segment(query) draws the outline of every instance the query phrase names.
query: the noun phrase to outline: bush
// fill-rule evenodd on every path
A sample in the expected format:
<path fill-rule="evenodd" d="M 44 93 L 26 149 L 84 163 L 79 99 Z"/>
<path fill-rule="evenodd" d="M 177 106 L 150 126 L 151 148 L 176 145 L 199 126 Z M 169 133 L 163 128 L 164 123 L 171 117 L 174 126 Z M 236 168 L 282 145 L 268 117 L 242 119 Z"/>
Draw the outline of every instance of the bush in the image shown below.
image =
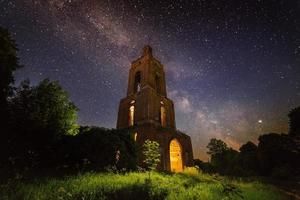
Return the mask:
<path fill-rule="evenodd" d="M 200 170 L 197 166 L 195 167 L 188 167 L 184 168 L 184 169 L 183 173 L 191 175 L 199 175 L 197 174 L 202 173 L 201 168 Z"/>
<path fill-rule="evenodd" d="M 131 137 L 130 131 L 126 130 L 111 130 L 102 128 L 94 127 L 85 127 L 77 136 L 67 136 L 61 141 L 60 150 L 59 154 L 61 155 L 58 165 L 67 165 L 70 169 L 74 170 L 84 170 L 82 171 L 91 170 L 100 171 L 104 170 L 109 166 L 114 167 L 119 170 L 124 169 L 124 168 L 128 170 L 136 168 L 136 159 L 135 146 L 133 141 Z"/>
<path fill-rule="evenodd" d="M 293 169 L 288 165 L 283 165 L 285 166 L 275 167 L 274 167 L 271 173 L 271 177 L 278 179 L 288 179 L 294 175 L 292 173 Z"/>

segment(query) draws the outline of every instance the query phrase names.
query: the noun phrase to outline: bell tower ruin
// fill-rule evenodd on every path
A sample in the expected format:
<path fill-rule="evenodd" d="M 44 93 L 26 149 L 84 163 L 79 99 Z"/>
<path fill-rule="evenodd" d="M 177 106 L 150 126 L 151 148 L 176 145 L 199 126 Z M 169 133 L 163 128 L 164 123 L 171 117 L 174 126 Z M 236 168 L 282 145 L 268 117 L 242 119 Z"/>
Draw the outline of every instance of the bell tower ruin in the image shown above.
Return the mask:
<path fill-rule="evenodd" d="M 182 171 L 184 167 L 193 165 L 193 155 L 190 137 L 183 133 L 176 130 L 174 107 L 173 101 L 167 98 L 165 74 L 164 71 L 164 67 L 158 60 L 153 57 L 152 48 L 147 44 L 143 49 L 143 53 L 141 57 L 132 62 L 129 74 L 127 96 L 120 101 L 118 116 L 117 127 L 118 129 L 127 128 L 131 128 L 135 131 L 133 136 L 139 148 L 141 148 L 145 140 L 149 139 L 157 141 L 160 145 L 161 153 L 161 161 L 158 167 L 161 170 L 176 171 Z M 138 152 L 138 163 L 142 165 L 143 157 L 142 152 Z"/>

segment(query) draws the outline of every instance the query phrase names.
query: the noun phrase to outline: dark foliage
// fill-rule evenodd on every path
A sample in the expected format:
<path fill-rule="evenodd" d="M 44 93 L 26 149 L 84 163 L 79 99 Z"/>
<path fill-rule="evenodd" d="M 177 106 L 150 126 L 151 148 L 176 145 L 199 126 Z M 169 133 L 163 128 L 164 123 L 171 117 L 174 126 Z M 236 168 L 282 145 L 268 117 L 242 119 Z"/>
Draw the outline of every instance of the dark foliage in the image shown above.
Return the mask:
<path fill-rule="evenodd" d="M 277 171 L 290 170 L 294 172 L 290 174 L 286 173 L 287 176 L 294 174 L 295 175 L 299 169 L 300 165 L 298 164 L 299 158 L 299 148 L 298 150 L 294 139 L 288 135 L 282 134 L 271 133 L 269 134 L 263 135 L 259 137 L 258 152 L 258 156 L 260 171 L 262 175 L 275 175 L 279 172 Z"/>
<path fill-rule="evenodd" d="M 61 88 L 57 82 L 51 82 L 46 79 L 36 86 L 30 86 L 28 81 L 24 81 L 8 102 L 8 109 L 9 113 L 8 120 L 8 131 L 1 147 L 3 152 L 6 152 L 1 157 L 2 163 L 0 164 L 7 166 L 15 166 L 20 169 L 32 169 L 44 167 L 50 162 L 47 155 L 49 155 L 55 151 L 54 145 L 59 138 L 66 134 L 76 134 L 77 130 L 76 120 L 77 116 L 77 109 L 69 99 L 67 93 Z"/>
<path fill-rule="evenodd" d="M 227 183 L 226 181 L 223 183 L 221 183 L 223 188 L 222 193 L 229 199 L 244 199 L 243 194 L 242 196 L 242 192 L 238 187 L 231 183 Z"/>
<path fill-rule="evenodd" d="M 30 86 L 29 81 L 23 81 L 9 102 L 10 119 L 9 122 L 12 129 L 16 132 L 21 132 L 24 134 L 31 134 L 39 132 L 43 132 L 43 134 L 48 135 L 54 139 L 56 139 L 63 135 L 69 134 L 74 135 L 78 132 L 78 128 L 76 124 L 77 114 L 77 108 L 69 99 L 68 95 L 61 87 L 58 82 L 52 82 L 47 79 L 45 79 L 36 86 Z"/>
<path fill-rule="evenodd" d="M 8 103 L 8 98 L 12 95 L 13 89 L 12 85 L 14 82 L 13 73 L 16 69 L 23 67 L 19 64 L 19 60 L 17 54 L 18 48 L 17 50 L 15 42 L 12 38 L 10 33 L 4 28 L 0 27 L 0 118 L 1 124 L 0 129 L 0 158 L 7 153 L 1 147 L 4 147 L 8 138 L 7 138 L 9 134 L 7 122 L 8 116 L 8 109 L 7 111 Z"/>
<path fill-rule="evenodd" d="M 211 156 L 211 164 L 213 169 L 221 174 L 234 175 L 239 175 L 240 171 L 238 163 L 237 164 L 238 160 L 239 153 L 235 150 L 231 148 L 228 148 L 226 144 L 222 140 L 218 140 L 214 138 L 212 139 L 211 139 L 207 147 L 209 151 L 208 154 L 212 155 Z"/>
<path fill-rule="evenodd" d="M 117 169 L 123 169 L 123 168 L 127 170 L 135 168 L 136 159 L 134 142 L 131 136 L 131 131 L 127 130 L 113 130 L 95 127 L 86 127 L 81 129 L 80 133 L 75 136 L 65 136 L 60 142 L 59 146 L 60 156 L 59 160 L 60 160 L 57 164 L 61 168 L 67 168 L 72 170 L 93 170 L 95 171 L 104 170 L 106 167 L 111 166 L 117 167 Z"/>
<path fill-rule="evenodd" d="M 12 94 L 12 88 L 11 84 L 14 83 L 13 72 L 17 69 L 23 67 L 19 64 L 19 60 L 17 56 L 17 50 L 15 42 L 12 38 L 9 32 L 5 29 L 1 27 L 0 28 L 0 110 L 1 108 L 0 113 L 2 116 L 4 109 L 5 111 L 7 101 L 7 97 L 11 96 Z"/>
<path fill-rule="evenodd" d="M 255 176 L 260 175 L 283 179 L 296 179 L 300 174 L 300 139 L 299 135 L 300 115 L 300 107 L 291 110 L 289 114 L 289 121 L 290 127 L 289 134 L 282 134 L 272 133 L 261 135 L 258 139 L 258 146 L 251 142 L 248 142 L 240 147 L 239 152 L 227 147 L 226 143 L 221 140 L 215 139 L 216 138 L 211 139 L 207 147 L 209 149 L 208 154 L 211 155 L 211 162 L 207 163 L 195 160 L 195 163 L 199 168 L 206 172 L 217 172 L 224 175 L 241 176 Z"/>
<path fill-rule="evenodd" d="M 204 162 L 199 159 L 194 159 L 194 165 L 196 166 L 204 172 L 209 173 L 215 172 L 214 171 L 213 167 L 210 162 Z"/>
<path fill-rule="evenodd" d="M 253 143 L 249 141 L 245 144 L 241 146 L 239 150 L 240 150 L 239 159 L 239 163 L 245 175 L 255 175 L 258 171 L 259 170 L 257 152 L 257 146 Z"/>
<path fill-rule="evenodd" d="M 208 145 L 209 153 L 211 156 L 211 162 L 209 163 L 202 162 L 199 160 L 195 160 L 195 164 L 201 169 L 206 172 L 217 172 L 224 175 L 239 176 L 258 176 L 256 175 L 270 176 L 276 178 L 293 179 L 300 175 L 300 157 L 299 138 L 285 134 L 270 133 L 260 136 L 258 146 L 251 142 L 248 142 L 240 147 L 239 152 L 227 147 L 227 146 L 222 140 L 212 139 Z"/>
<path fill-rule="evenodd" d="M 208 154 L 214 156 L 212 155 L 216 155 L 221 154 L 227 150 L 228 150 L 227 144 L 221 140 L 215 139 L 217 138 L 212 138 L 207 146 L 207 147 L 209 151 L 207 152 Z"/>
<path fill-rule="evenodd" d="M 300 137 L 300 106 L 298 107 L 297 107 L 291 110 L 288 115 L 289 119 L 289 134 L 293 136 L 297 136 Z"/>

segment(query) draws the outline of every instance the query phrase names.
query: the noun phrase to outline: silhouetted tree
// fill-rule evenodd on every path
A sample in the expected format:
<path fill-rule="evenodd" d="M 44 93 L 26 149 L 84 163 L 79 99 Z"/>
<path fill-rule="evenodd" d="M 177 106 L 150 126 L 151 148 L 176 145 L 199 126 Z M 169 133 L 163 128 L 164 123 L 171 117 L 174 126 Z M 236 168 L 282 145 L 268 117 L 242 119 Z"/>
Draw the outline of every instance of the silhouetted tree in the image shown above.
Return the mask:
<path fill-rule="evenodd" d="M 0 168 L 1 166 L 1 161 L 8 156 L 6 150 L 8 138 L 10 134 L 8 128 L 7 122 L 9 117 L 7 109 L 8 105 L 8 97 L 12 95 L 13 91 L 12 84 L 14 83 L 13 72 L 17 69 L 23 67 L 19 64 L 19 60 L 17 56 L 17 50 L 15 42 L 12 38 L 10 33 L 4 28 L 0 27 L 0 119 L 1 123 L 0 130 Z"/>
<path fill-rule="evenodd" d="M 282 134 L 270 133 L 271 134 L 266 134 L 259 137 L 258 152 L 258 157 L 260 168 L 262 175 L 272 175 L 273 170 L 277 170 L 281 168 L 286 168 L 288 173 L 292 168 L 297 166 L 297 157 L 298 153 L 294 151 L 296 149 L 294 140 L 286 134 Z"/>
<path fill-rule="evenodd" d="M 241 146 L 239 150 L 240 150 L 239 160 L 240 160 L 241 167 L 247 175 L 254 175 L 257 173 L 258 169 L 257 149 L 257 146 L 253 143 L 249 141 L 245 144 Z"/>
<path fill-rule="evenodd" d="M 224 152 L 222 157 L 221 164 L 220 172 L 221 174 L 225 174 L 235 176 L 239 176 L 243 175 L 243 173 L 238 161 L 239 157 L 239 152 L 231 148 L 230 148 Z"/>
<path fill-rule="evenodd" d="M 260 136 L 258 146 L 251 142 L 248 142 L 240 147 L 240 153 L 230 148 L 222 141 L 214 138 L 210 140 L 209 144 L 207 146 L 209 155 L 211 155 L 211 163 L 213 170 L 219 173 L 229 175 L 236 175 L 240 176 L 243 175 L 247 176 L 252 175 L 258 175 L 271 176 L 279 178 L 291 178 L 300 174 L 300 155 L 299 120 L 300 106 L 290 111 L 289 115 L 290 121 L 290 129 L 289 134 L 283 134 L 271 133 Z M 204 163 L 198 162 L 198 166 L 203 166 Z"/>
<path fill-rule="evenodd" d="M 5 29 L 1 27 L 0 28 L 0 113 L 1 117 L 5 111 L 6 106 L 7 108 L 7 97 L 11 95 L 12 95 L 12 88 L 11 84 L 14 83 L 13 72 L 17 69 L 21 67 L 23 67 L 19 64 L 19 60 L 17 56 L 17 50 L 15 42 L 12 38 L 9 32 Z"/>
<path fill-rule="evenodd" d="M 213 168 L 213 170 L 221 174 L 230 175 L 240 176 L 241 175 L 245 175 L 245 173 L 240 164 L 240 153 L 237 151 L 227 146 L 226 143 L 221 140 L 220 140 L 213 138 L 213 140 L 212 138 L 207 146 L 208 150 L 209 148 L 208 154 L 212 155 L 211 156 L 211 164 Z"/>
<path fill-rule="evenodd" d="M 212 156 L 211 157 L 211 164 L 216 171 L 222 174 L 230 174 L 230 176 L 233 172 L 233 167 L 236 167 L 237 164 L 238 152 L 230 148 L 228 148 L 226 143 L 221 140 L 220 140 L 213 138 L 213 140 L 212 138 L 207 146 L 207 147 L 209 151 L 207 153 Z"/>
<path fill-rule="evenodd" d="M 207 153 L 210 155 L 214 155 L 219 154 L 227 150 L 228 150 L 227 144 L 221 140 L 215 139 L 217 138 L 212 138 L 207 146 L 207 147 L 209 151 Z"/>
<path fill-rule="evenodd" d="M 291 110 L 288 115 L 289 119 L 289 134 L 293 136 L 300 136 L 300 106 L 298 107 L 297 107 Z"/>
<path fill-rule="evenodd" d="M 239 150 L 241 150 L 239 151 L 243 154 L 256 154 L 257 150 L 257 146 L 252 142 L 248 141 L 250 142 L 246 142 L 248 143 L 242 145 Z"/>
<path fill-rule="evenodd" d="M 213 166 L 214 170 L 216 170 L 218 171 L 222 163 L 222 156 L 224 152 L 228 149 L 227 145 L 221 140 L 215 139 L 217 138 L 212 138 L 208 144 L 207 146 L 208 150 L 208 152 L 207 152 L 211 157 L 211 165 Z"/>

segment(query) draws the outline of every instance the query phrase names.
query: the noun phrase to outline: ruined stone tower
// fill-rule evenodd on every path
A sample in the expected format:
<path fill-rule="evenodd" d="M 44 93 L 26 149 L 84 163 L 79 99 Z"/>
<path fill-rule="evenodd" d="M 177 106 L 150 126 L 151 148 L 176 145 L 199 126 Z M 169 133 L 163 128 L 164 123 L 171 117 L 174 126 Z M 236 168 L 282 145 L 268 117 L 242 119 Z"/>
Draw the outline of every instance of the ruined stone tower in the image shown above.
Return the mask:
<path fill-rule="evenodd" d="M 127 97 L 121 99 L 119 107 L 117 126 L 118 129 L 127 128 L 131 127 L 134 131 L 134 135 L 133 136 L 138 146 L 141 148 L 145 140 L 149 139 L 157 141 L 160 145 L 161 153 L 161 161 L 158 168 L 161 170 L 176 171 L 182 171 L 184 167 L 193 165 L 193 155 L 191 141 L 189 136 L 176 130 L 175 121 L 174 106 L 173 101 L 167 98 L 165 75 L 163 65 L 153 57 L 152 49 L 149 45 L 145 45 L 142 56 L 136 60 L 132 62 L 129 74 Z M 141 166 L 143 163 L 143 156 L 141 150 L 138 154 L 138 161 Z"/>

